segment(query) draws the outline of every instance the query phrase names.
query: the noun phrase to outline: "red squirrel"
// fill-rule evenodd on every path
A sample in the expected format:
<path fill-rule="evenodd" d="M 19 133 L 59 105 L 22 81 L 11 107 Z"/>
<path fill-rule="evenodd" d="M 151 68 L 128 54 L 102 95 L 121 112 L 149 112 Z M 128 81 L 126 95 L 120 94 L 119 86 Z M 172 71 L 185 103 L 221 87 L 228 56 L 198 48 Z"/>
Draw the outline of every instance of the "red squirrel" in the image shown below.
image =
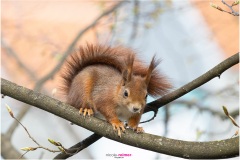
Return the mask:
<path fill-rule="evenodd" d="M 84 47 L 80 47 L 76 53 L 71 54 L 65 62 L 61 76 L 63 80 L 63 84 L 62 88 L 66 96 L 66 102 L 79 110 L 80 114 L 91 116 L 97 113 L 99 113 L 112 125 L 114 130 L 117 130 L 118 136 L 122 137 L 120 133 L 125 131 L 125 126 L 123 121 L 127 121 L 127 125 L 132 129 L 138 133 L 144 132 L 143 128 L 138 126 L 140 119 L 145 107 L 147 96 L 150 95 L 154 97 L 165 94 L 171 86 L 163 75 L 154 70 L 160 62 L 154 55 L 149 66 L 147 66 L 137 58 L 135 53 L 130 49 L 122 47 L 111 47 L 100 45 L 91 45 L 89 44 Z"/>

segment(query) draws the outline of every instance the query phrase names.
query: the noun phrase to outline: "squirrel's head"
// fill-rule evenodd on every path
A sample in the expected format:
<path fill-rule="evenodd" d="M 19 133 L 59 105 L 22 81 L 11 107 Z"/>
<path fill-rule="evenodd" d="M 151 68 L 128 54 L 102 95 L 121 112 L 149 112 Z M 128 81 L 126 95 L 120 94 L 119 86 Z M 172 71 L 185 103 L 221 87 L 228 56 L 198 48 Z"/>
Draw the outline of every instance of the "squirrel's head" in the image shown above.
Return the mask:
<path fill-rule="evenodd" d="M 146 104 L 146 100 L 148 95 L 147 89 L 148 91 L 148 86 L 150 81 L 152 72 L 157 65 L 158 62 L 155 61 L 155 56 L 154 56 L 148 69 L 147 74 L 143 77 L 139 75 L 134 75 L 132 70 L 133 68 L 133 63 L 134 59 L 133 55 L 132 55 L 128 57 L 127 62 L 127 66 L 125 70 L 123 71 L 122 76 L 123 78 L 121 84 L 122 82 L 120 93 L 121 98 L 122 96 L 122 102 L 121 100 L 122 105 L 127 107 L 130 112 L 135 113 L 139 113 L 143 111 Z"/>

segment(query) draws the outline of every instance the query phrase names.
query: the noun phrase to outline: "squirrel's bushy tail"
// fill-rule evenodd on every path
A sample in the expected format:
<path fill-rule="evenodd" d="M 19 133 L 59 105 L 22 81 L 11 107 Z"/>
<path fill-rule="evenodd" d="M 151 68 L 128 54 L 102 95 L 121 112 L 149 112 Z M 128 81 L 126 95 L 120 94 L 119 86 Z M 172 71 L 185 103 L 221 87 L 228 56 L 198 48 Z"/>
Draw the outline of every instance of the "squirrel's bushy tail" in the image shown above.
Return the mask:
<path fill-rule="evenodd" d="M 107 65 L 113 67 L 121 73 L 125 70 L 127 65 L 132 62 L 126 62 L 131 59 L 127 57 L 134 57 L 135 53 L 131 50 L 123 47 L 109 47 L 101 45 L 93 45 L 87 44 L 86 47 L 80 47 L 78 51 L 70 55 L 64 64 L 63 69 L 60 76 L 63 80 L 62 84 L 61 89 L 65 94 L 68 94 L 70 88 L 73 80 L 78 73 L 83 69 L 88 66 L 98 64 Z M 149 95 L 153 96 L 157 96 L 165 94 L 171 87 L 164 75 L 161 74 L 155 70 L 153 70 L 151 78 L 148 87 L 148 91 Z M 135 58 L 134 59 L 133 70 L 132 74 L 143 76 L 147 75 L 148 70 L 148 66 L 142 62 Z"/>
<path fill-rule="evenodd" d="M 131 54 L 134 55 L 134 53 L 128 51 L 124 48 L 120 47 L 108 47 L 100 45 L 93 45 L 87 44 L 86 47 L 80 47 L 78 51 L 70 55 L 67 59 L 64 65 L 60 76 L 63 79 L 63 83 L 60 89 L 65 93 L 68 94 L 71 84 L 76 75 L 83 69 L 88 66 L 98 64 L 107 65 L 112 67 L 119 71 L 121 73 L 125 67 L 127 62 L 126 61 L 126 56 Z"/>

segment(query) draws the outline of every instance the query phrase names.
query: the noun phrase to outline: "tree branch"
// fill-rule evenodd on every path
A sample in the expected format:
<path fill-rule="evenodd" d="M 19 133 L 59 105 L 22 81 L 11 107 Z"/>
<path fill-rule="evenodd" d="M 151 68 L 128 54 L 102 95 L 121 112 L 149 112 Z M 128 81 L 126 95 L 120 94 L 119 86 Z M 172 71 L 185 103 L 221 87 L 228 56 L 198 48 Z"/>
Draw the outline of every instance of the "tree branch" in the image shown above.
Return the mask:
<path fill-rule="evenodd" d="M 105 137 L 122 143 L 152 151 L 178 157 L 187 158 L 196 158 L 200 159 L 207 158 L 217 159 L 222 158 L 227 158 L 234 157 L 239 155 L 239 141 L 238 137 L 233 138 L 224 140 L 207 142 L 190 142 L 178 140 L 171 139 L 159 136 L 148 134 L 147 133 L 139 134 L 134 133 L 131 129 L 127 129 L 125 135 L 124 133 L 120 139 L 112 128 L 110 124 L 102 120 L 98 119 L 94 117 L 89 117 L 85 118 L 79 115 L 77 109 L 60 101 L 57 100 L 42 94 L 18 85 L 8 81 L 4 79 L 1 79 L 1 93 L 8 96 L 18 100 L 29 104 L 46 111 L 56 115 L 70 121 L 77 125 L 81 126 L 98 134 Z"/>
<path fill-rule="evenodd" d="M 216 77 L 220 77 L 223 72 L 235 65 L 239 63 L 239 53 L 236 53 L 236 54 L 230 57 L 219 64 L 207 72 L 189 83 L 166 95 L 150 103 L 148 103 L 146 109 L 145 107 L 145 112 L 154 111 L 158 109 L 168 103 L 172 101 L 177 99 L 182 96 L 197 88 L 206 83 L 212 79 Z"/>

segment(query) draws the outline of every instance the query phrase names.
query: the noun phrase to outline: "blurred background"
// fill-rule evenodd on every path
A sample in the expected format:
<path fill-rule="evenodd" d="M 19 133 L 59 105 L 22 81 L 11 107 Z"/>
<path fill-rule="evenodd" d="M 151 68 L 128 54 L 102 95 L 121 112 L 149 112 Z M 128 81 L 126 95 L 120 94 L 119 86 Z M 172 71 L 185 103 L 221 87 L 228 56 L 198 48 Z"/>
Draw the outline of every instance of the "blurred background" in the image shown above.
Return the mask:
<path fill-rule="evenodd" d="M 36 89 L 45 94 L 63 101 L 63 97 L 58 90 L 60 83 L 58 68 L 43 84 L 39 86 L 39 80 L 49 74 L 57 65 L 62 63 L 65 56 L 77 50 L 80 45 L 86 45 L 87 42 L 95 44 L 99 43 L 112 46 L 121 45 L 129 47 L 135 50 L 141 59 L 148 63 L 155 53 L 162 61 L 158 69 L 165 74 L 176 89 L 182 86 L 208 71 L 225 59 L 233 55 L 239 51 L 239 18 L 230 14 L 222 12 L 210 6 L 210 1 L 226 10 L 230 10 L 219 0 L 205 1 L 179 0 L 121 1 L 57 1 L 53 0 L 45 1 L 7 1 L 3 0 L 1 6 L 1 77 L 31 89 Z M 148 133 L 175 139 L 190 141 L 207 141 L 231 138 L 237 129 L 224 114 L 221 106 L 225 106 L 238 123 L 239 117 L 239 77 L 238 64 L 221 74 L 221 79 L 216 78 L 182 97 L 159 109 L 157 117 L 151 122 L 140 124 Z M 49 138 L 59 141 L 67 148 L 79 142 L 93 133 L 75 125 L 71 125 L 68 121 L 34 107 L 27 108 L 25 104 L 5 96 L 1 102 L 1 132 L 2 146 L 1 159 L 8 159 L 15 155 L 24 154 L 19 148 L 35 146 L 22 127 L 18 126 L 8 113 L 4 106 L 8 104 L 12 109 L 14 113 L 27 128 L 32 136 L 42 145 L 49 148 L 55 148 L 46 140 Z M 137 148 L 125 145 L 105 138 L 101 139 L 71 158 L 84 159 L 112 159 L 105 154 L 133 154 L 126 159 L 177 159 L 177 158 Z M 40 149 L 23 155 L 26 159 L 51 159 L 58 153 L 53 153 Z M 154 113 L 143 114 L 142 121 L 150 119 Z M 232 8 L 238 12 L 238 5 Z M 147 102 L 155 100 L 150 97 Z M 225 2 L 232 4 L 233 0 Z"/>

